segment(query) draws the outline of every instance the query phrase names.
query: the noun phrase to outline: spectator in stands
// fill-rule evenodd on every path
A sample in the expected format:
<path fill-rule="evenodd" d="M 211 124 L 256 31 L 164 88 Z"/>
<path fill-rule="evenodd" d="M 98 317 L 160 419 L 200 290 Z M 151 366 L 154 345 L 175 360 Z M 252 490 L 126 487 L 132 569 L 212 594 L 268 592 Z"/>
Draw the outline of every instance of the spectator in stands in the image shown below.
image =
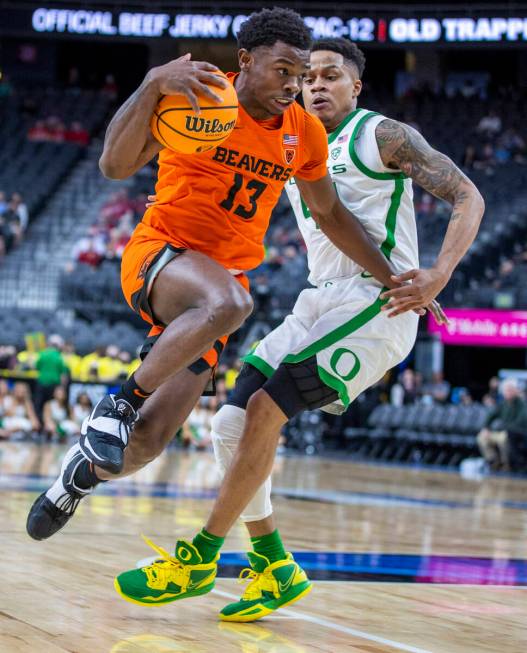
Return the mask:
<path fill-rule="evenodd" d="M 5 346 L 0 346 L 0 369 L 9 370 L 14 370 L 17 364 L 16 349 L 14 346 L 9 345 Z"/>
<path fill-rule="evenodd" d="M 76 423 L 72 418 L 65 388 L 59 385 L 54 390 L 52 398 L 45 402 L 43 409 L 43 430 L 48 441 L 57 439 L 60 442 L 64 442 L 67 437 L 79 432 Z"/>
<path fill-rule="evenodd" d="M 481 118 L 481 119 L 477 126 L 476 130 L 481 134 L 490 138 L 497 136 L 502 130 L 502 120 L 495 109 L 491 109 L 487 115 Z"/>
<path fill-rule="evenodd" d="M 4 191 L 0 191 L 0 216 L 4 214 L 4 213 L 7 209 L 8 206 L 5 192 Z"/>
<path fill-rule="evenodd" d="M 211 442 L 211 421 L 217 409 L 217 397 L 203 397 L 192 411 L 183 426 L 182 431 L 182 437 L 183 445 L 187 447 L 192 445 L 199 451 L 205 450 Z"/>
<path fill-rule="evenodd" d="M 511 160 L 511 152 L 507 147 L 504 140 L 503 135 L 497 139 L 494 152 L 496 163 L 500 165 L 507 163 Z"/>
<path fill-rule="evenodd" d="M 525 139 L 519 134 L 517 130 L 513 128 L 509 128 L 504 133 L 501 138 L 502 145 L 510 154 L 513 160 L 517 163 L 522 164 L 526 164 L 527 147 Z"/>
<path fill-rule="evenodd" d="M 140 359 L 136 358 L 133 361 L 129 352 L 123 350 L 119 354 L 119 359 L 122 365 L 122 370 L 120 380 L 126 380 L 136 370 L 140 363 Z"/>
<path fill-rule="evenodd" d="M 424 384 L 423 389 L 423 394 L 431 398 L 436 403 L 443 404 L 447 403 L 450 395 L 450 384 L 444 379 L 442 371 L 437 371 L 432 373 L 430 382 Z"/>
<path fill-rule="evenodd" d="M 476 147 L 472 142 L 466 145 L 463 157 L 462 165 L 467 171 L 473 168 L 476 155 Z"/>
<path fill-rule="evenodd" d="M 120 349 L 115 345 L 110 345 L 106 348 L 105 355 L 98 361 L 98 380 L 106 383 L 113 382 L 121 379 L 126 372 L 119 358 Z"/>
<path fill-rule="evenodd" d="M 8 438 L 8 433 L 4 430 L 3 425 L 3 421 L 5 413 L 6 405 L 6 398 L 9 397 L 10 393 L 8 384 L 6 380 L 0 378 L 0 438 Z"/>
<path fill-rule="evenodd" d="M 475 154 L 473 162 L 473 168 L 477 170 L 481 170 L 489 175 L 493 174 L 496 163 L 494 148 L 491 142 L 486 142 L 481 147 L 477 148 Z"/>
<path fill-rule="evenodd" d="M 125 225 L 122 225 L 117 228 L 112 229 L 109 234 L 109 240 L 106 247 L 105 258 L 108 260 L 121 260 L 124 250 L 131 236 L 132 229 L 127 229 Z M 133 213 L 129 212 L 129 216 L 131 217 Z"/>
<path fill-rule="evenodd" d="M 513 289 L 522 285 L 525 279 L 525 276 L 527 272 L 527 261 L 521 259 L 517 261 L 511 259 L 507 259 L 501 262 L 499 270 L 499 276 L 493 283 L 494 288 L 499 289 Z"/>
<path fill-rule="evenodd" d="M 478 94 L 478 90 L 475 85 L 473 79 L 465 79 L 460 89 L 459 90 L 461 95 L 466 99 L 470 99 L 474 97 Z"/>
<path fill-rule="evenodd" d="M 71 416 L 76 426 L 76 433 L 80 433 L 80 429 L 85 418 L 90 414 L 93 407 L 92 401 L 87 393 L 82 392 L 77 395 L 76 400 L 72 407 Z"/>
<path fill-rule="evenodd" d="M 500 386 L 499 377 L 494 376 L 489 379 L 488 390 L 484 398 L 487 397 L 488 401 L 486 405 L 490 405 L 494 406 L 498 403 L 499 395 L 499 390 Z"/>
<path fill-rule="evenodd" d="M 7 250 L 21 242 L 24 230 L 22 225 L 22 221 L 18 212 L 19 204 L 17 200 L 11 199 L 9 202 L 7 209 L 0 218 L 0 220 L 3 226 L 3 236 L 6 244 Z"/>
<path fill-rule="evenodd" d="M 97 239 L 93 237 L 84 238 L 79 241 L 74 249 L 74 255 L 77 261 L 77 262 L 85 264 L 93 267 L 97 267 L 103 259 L 105 249 L 98 241 Z"/>
<path fill-rule="evenodd" d="M 11 207 L 14 212 L 18 217 L 22 231 L 25 232 L 27 228 L 29 220 L 29 215 L 27 206 L 23 200 L 21 193 L 14 192 L 11 197 Z"/>
<path fill-rule="evenodd" d="M 37 417 L 29 391 L 29 387 L 26 383 L 18 382 L 14 386 L 12 394 L 7 395 L 4 399 L 4 415 L 2 419 L 2 425 L 3 437 L 8 438 L 15 436 L 22 438 L 40 430 L 40 423 Z"/>
<path fill-rule="evenodd" d="M 122 190 L 113 194 L 103 206 L 101 210 L 101 220 L 105 227 L 109 229 L 116 227 L 119 223 L 123 215 L 130 211 L 134 211 L 134 203 L 129 199 L 127 190 Z"/>
<path fill-rule="evenodd" d="M 38 120 L 29 130 L 27 136 L 28 140 L 34 142 L 45 142 L 50 140 L 51 135 L 46 126 L 45 122 L 42 120 Z"/>
<path fill-rule="evenodd" d="M 70 128 L 66 131 L 65 136 L 65 141 L 76 144 L 80 146 L 85 147 L 89 144 L 90 138 L 89 133 L 83 126 L 80 122 L 76 121 L 71 123 Z"/>
<path fill-rule="evenodd" d="M 99 365 L 100 361 L 105 355 L 106 351 L 106 347 L 102 346 L 98 346 L 95 351 L 83 357 L 80 366 L 80 381 L 99 381 Z"/>
<path fill-rule="evenodd" d="M 418 381 L 415 372 L 410 368 L 406 368 L 399 376 L 397 381 L 392 387 L 390 393 L 390 403 L 396 406 L 411 404 L 415 403 L 421 398 L 421 389 L 418 385 Z"/>
<path fill-rule="evenodd" d="M 42 415 L 42 411 L 45 403 L 52 398 L 56 387 L 60 385 L 65 385 L 67 381 L 69 372 L 61 352 L 63 341 L 59 335 L 54 334 L 49 337 L 47 348 L 41 351 L 36 362 L 36 368 L 38 373 L 35 394 L 35 402 L 38 415 Z"/>
<path fill-rule="evenodd" d="M 104 94 L 112 101 L 117 99 L 118 95 L 118 87 L 115 78 L 113 74 L 106 75 L 104 83 L 101 90 L 103 94 Z"/>
<path fill-rule="evenodd" d="M 460 405 L 465 406 L 470 406 L 474 404 L 474 401 L 472 396 L 470 392 L 467 388 L 461 388 L 460 392 L 459 393 L 459 401 Z"/>
<path fill-rule="evenodd" d="M 73 343 L 67 342 L 63 344 L 62 353 L 63 359 L 69 371 L 69 376 L 74 380 L 79 380 L 81 377 L 81 365 L 82 357 L 76 353 Z"/>
<path fill-rule="evenodd" d="M 9 226 L 5 221 L 3 214 L 0 217 L 0 263 L 7 252 L 10 248 L 13 241 L 11 230 Z"/>
<path fill-rule="evenodd" d="M 486 461 L 493 470 L 510 470 L 510 438 L 527 438 L 527 404 L 523 398 L 519 387 L 515 379 L 506 379 L 502 384 L 501 389 L 503 400 L 487 417 L 484 427 L 477 436 L 478 445 L 482 454 Z"/>
<path fill-rule="evenodd" d="M 51 116 L 46 119 L 45 124 L 46 128 L 48 132 L 48 140 L 52 142 L 61 143 L 65 141 L 66 137 L 66 131 L 64 123 L 56 116 Z"/>

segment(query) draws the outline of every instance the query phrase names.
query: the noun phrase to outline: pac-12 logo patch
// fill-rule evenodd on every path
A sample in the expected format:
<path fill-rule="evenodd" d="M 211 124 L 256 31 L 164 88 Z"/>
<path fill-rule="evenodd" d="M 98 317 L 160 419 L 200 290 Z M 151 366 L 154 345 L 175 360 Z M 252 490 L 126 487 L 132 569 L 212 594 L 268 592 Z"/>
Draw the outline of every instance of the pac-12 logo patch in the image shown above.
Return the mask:
<path fill-rule="evenodd" d="M 287 148 L 285 149 L 284 150 L 284 158 L 286 163 L 289 164 L 294 160 L 296 154 L 296 150 L 291 148 Z"/>

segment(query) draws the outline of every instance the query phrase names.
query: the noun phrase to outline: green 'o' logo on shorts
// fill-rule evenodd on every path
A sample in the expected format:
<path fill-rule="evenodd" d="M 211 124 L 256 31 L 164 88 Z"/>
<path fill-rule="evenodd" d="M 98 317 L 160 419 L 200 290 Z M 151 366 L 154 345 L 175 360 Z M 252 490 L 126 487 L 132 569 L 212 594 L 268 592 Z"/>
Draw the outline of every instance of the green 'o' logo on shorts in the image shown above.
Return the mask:
<path fill-rule="evenodd" d="M 332 355 L 330 361 L 330 367 L 337 375 L 345 381 L 350 381 L 357 375 L 360 369 L 360 361 L 357 355 L 349 349 L 343 348 L 338 348 Z M 346 368 L 350 368 L 348 372 L 342 372 L 337 370 L 337 366 L 341 360 L 347 353 L 352 357 L 349 366 L 346 361 Z"/>

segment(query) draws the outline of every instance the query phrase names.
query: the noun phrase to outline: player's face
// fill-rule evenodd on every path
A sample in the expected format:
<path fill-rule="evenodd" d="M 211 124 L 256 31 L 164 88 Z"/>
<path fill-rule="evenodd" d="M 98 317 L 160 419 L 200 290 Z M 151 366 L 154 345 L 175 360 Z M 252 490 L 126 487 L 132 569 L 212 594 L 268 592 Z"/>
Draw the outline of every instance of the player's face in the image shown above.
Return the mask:
<path fill-rule="evenodd" d="M 353 65 L 346 64 L 344 58 L 341 54 L 330 51 L 320 50 L 311 53 L 309 70 L 304 78 L 303 97 L 306 109 L 318 117 L 327 129 L 333 129 L 352 111 L 356 108 L 357 98 L 362 88 L 361 82 Z"/>
<path fill-rule="evenodd" d="M 255 117 L 263 118 L 281 115 L 292 104 L 302 88 L 302 82 L 309 65 L 309 52 L 294 47 L 279 41 L 272 46 L 260 46 L 249 52 L 241 50 L 239 56 L 240 69 L 245 73 L 246 84 L 244 97 L 240 98 L 246 107 L 257 111 Z"/>

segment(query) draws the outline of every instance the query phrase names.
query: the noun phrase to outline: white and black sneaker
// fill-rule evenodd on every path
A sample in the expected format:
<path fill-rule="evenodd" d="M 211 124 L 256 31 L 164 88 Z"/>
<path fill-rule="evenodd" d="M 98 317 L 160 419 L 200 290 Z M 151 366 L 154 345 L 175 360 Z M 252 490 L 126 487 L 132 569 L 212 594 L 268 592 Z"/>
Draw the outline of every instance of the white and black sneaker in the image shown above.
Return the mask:
<path fill-rule="evenodd" d="M 94 464 L 114 474 L 118 474 L 122 470 L 124 461 L 124 450 L 128 443 L 129 436 L 135 422 L 138 418 L 138 413 L 126 400 L 110 394 L 101 399 L 94 408 L 89 417 L 85 419 L 81 429 L 80 446 L 85 458 Z"/>
<path fill-rule="evenodd" d="M 82 498 L 91 493 L 94 487 L 81 488 L 76 485 L 74 478 L 80 464 L 87 464 L 78 442 L 67 452 L 62 464 L 60 475 L 51 487 L 37 498 L 30 510 L 27 520 L 26 528 L 29 535 L 36 540 L 41 540 L 49 538 L 64 526 L 74 514 Z"/>

